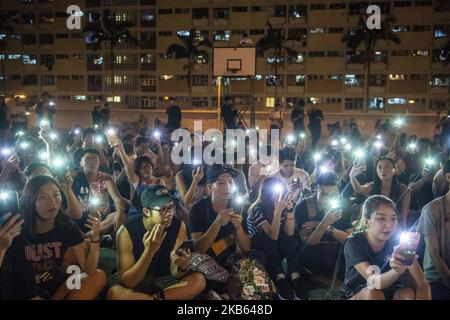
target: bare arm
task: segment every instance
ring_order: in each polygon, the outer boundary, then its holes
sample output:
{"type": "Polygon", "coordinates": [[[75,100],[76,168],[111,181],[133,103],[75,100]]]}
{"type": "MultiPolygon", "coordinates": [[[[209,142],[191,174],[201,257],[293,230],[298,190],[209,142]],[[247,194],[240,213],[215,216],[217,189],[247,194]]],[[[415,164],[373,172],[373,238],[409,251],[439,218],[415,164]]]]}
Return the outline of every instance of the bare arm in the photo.
{"type": "Polygon", "coordinates": [[[200,252],[203,253],[207,252],[210,249],[220,230],[221,226],[219,221],[215,220],[214,222],[206,232],[202,233],[192,233],[191,236],[192,238],[195,242],[195,249],[200,252]]]}
{"type": "Polygon", "coordinates": [[[117,263],[120,282],[125,287],[133,289],[142,282],[146,275],[149,266],[152,261],[154,254],[146,248],[140,258],[136,262],[134,258],[132,241],[127,229],[122,226],[117,233],[117,263]]]}
{"type": "Polygon", "coordinates": [[[125,219],[125,211],[124,202],[120,195],[114,182],[112,178],[108,175],[107,182],[106,180],[106,184],[108,191],[108,192],[114,203],[116,208],[117,214],[117,218],[115,222],[116,226],[115,225],[116,230],[124,223],[125,219]]]}
{"type": "Polygon", "coordinates": [[[186,206],[190,205],[193,199],[198,183],[200,180],[193,179],[193,180],[188,190],[186,192],[186,186],[184,182],[184,180],[180,172],[175,177],[177,187],[179,191],[181,199],[186,206]]]}
{"type": "MultiPolygon", "coordinates": [[[[401,274],[399,274],[395,271],[392,269],[380,275],[380,279],[381,289],[385,289],[388,288],[397,281],[401,274]]],[[[360,274],[362,276],[366,279],[367,279],[373,274],[368,272],[370,266],[368,262],[366,261],[365,261],[355,265],[355,268],[360,274]]]]}

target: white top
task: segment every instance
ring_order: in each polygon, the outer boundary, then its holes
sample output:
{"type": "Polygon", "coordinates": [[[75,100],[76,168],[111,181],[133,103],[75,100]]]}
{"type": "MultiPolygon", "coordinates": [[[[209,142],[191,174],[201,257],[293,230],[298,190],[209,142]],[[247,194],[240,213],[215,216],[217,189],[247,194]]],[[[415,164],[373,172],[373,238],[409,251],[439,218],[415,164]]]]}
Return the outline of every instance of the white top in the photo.
{"type": "Polygon", "coordinates": [[[278,170],[271,176],[279,179],[285,183],[287,187],[292,184],[294,183],[294,179],[299,179],[300,185],[300,187],[291,193],[291,198],[295,203],[299,198],[302,190],[306,188],[309,188],[309,175],[306,171],[296,168],[294,168],[294,172],[292,176],[287,178],[283,177],[281,173],[281,169],[278,170]]]}

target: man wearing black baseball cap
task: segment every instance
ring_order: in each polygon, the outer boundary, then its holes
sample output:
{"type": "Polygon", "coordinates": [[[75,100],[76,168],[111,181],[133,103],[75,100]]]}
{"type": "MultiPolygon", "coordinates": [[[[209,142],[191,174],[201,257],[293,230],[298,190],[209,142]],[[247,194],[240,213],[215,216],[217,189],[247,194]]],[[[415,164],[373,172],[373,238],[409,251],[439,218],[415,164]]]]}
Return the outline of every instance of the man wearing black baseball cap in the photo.
{"type": "Polygon", "coordinates": [[[205,278],[199,273],[186,274],[190,264],[190,250],[178,249],[183,241],[187,240],[186,225],[174,216],[175,208],[174,199],[163,185],[153,185],[146,188],[141,195],[142,214],[131,217],[119,230],[117,235],[118,273],[119,283],[111,288],[108,293],[108,298],[113,300],[132,299],[146,300],[159,299],[176,300],[181,299],[185,300],[194,298],[205,289],[205,278]]]}
{"type": "Polygon", "coordinates": [[[233,196],[234,177],[236,176],[236,172],[231,166],[218,164],[213,164],[207,173],[207,180],[210,196],[199,201],[192,208],[189,215],[189,225],[192,238],[195,242],[195,247],[198,251],[209,254],[222,266],[227,267],[225,263],[228,257],[236,252],[236,244],[244,253],[250,251],[251,245],[250,238],[244,230],[242,223],[242,216],[229,207],[229,201],[233,196]]]}

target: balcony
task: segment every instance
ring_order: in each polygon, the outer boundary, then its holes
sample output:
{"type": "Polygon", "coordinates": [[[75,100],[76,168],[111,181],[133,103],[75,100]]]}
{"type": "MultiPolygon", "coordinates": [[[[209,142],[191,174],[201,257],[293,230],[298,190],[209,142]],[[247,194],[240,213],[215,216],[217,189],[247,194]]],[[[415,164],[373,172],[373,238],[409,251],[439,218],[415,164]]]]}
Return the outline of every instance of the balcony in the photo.
{"type": "Polygon", "coordinates": [[[98,92],[102,91],[102,85],[100,84],[94,84],[88,83],[87,86],[87,91],[93,91],[98,92]]]}
{"type": "Polygon", "coordinates": [[[307,93],[311,93],[336,94],[341,94],[343,89],[343,81],[341,80],[308,80],[307,83],[307,93]]]}
{"type": "Polygon", "coordinates": [[[228,26],[230,21],[228,20],[230,19],[214,19],[213,21],[213,25],[216,26],[228,26]]]}
{"type": "Polygon", "coordinates": [[[305,91],[305,87],[303,86],[292,85],[288,85],[287,88],[287,93],[290,94],[303,94],[305,91]]]}
{"type": "Polygon", "coordinates": [[[192,21],[193,26],[196,27],[205,27],[209,25],[209,20],[208,18],[204,18],[198,19],[193,18],[192,21]]]}
{"type": "Polygon", "coordinates": [[[268,22],[275,28],[280,27],[284,24],[286,23],[286,18],[284,17],[273,16],[269,16],[268,18],[268,22]]]}
{"type": "Polygon", "coordinates": [[[141,49],[156,49],[156,40],[143,40],[145,41],[141,41],[140,46],[141,49]]]}
{"type": "Polygon", "coordinates": [[[156,63],[141,63],[141,67],[140,70],[143,71],[156,71],[156,63]]]}
{"type": "Polygon", "coordinates": [[[151,86],[141,85],[141,92],[156,92],[156,86],[151,86]]]}
{"type": "Polygon", "coordinates": [[[426,80],[402,80],[394,81],[390,80],[389,83],[389,93],[392,94],[407,94],[412,93],[423,94],[427,94],[428,85],[426,80]]]}

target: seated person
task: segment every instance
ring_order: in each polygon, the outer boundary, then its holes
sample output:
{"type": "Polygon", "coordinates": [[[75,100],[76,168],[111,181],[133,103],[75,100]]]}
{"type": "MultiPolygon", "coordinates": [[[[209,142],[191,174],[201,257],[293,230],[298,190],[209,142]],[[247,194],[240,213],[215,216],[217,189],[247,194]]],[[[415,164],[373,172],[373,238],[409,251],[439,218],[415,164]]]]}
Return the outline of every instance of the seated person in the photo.
{"type": "Polygon", "coordinates": [[[80,228],[84,232],[89,232],[84,227],[84,222],[90,211],[97,210],[101,212],[101,224],[100,228],[101,234],[106,234],[120,227],[125,219],[124,202],[119,193],[113,179],[110,175],[99,171],[99,153],[96,149],[86,148],[81,154],[81,163],[82,171],[78,172],[73,179],[72,190],[82,204],[83,218],[77,222],[80,228]],[[110,203],[110,198],[114,201],[115,210],[114,211],[110,203]]]}
{"type": "Polygon", "coordinates": [[[242,224],[242,216],[234,211],[230,206],[230,200],[233,194],[235,171],[231,166],[215,164],[207,171],[207,184],[212,195],[197,202],[192,208],[189,215],[189,226],[192,238],[195,242],[195,249],[201,252],[209,254],[212,257],[223,267],[230,269],[229,258],[235,254],[237,245],[244,253],[249,251],[251,247],[251,241],[242,224]]]}
{"type": "Polygon", "coordinates": [[[287,187],[292,200],[295,204],[299,199],[303,190],[309,188],[309,176],[307,172],[301,169],[295,168],[296,153],[294,148],[287,148],[280,150],[280,156],[279,154],[280,169],[273,174],[272,177],[276,177],[285,183],[287,187]]]}
{"type": "MultiPolygon", "coordinates": [[[[339,204],[338,177],[332,172],[326,172],[319,175],[316,183],[317,195],[308,197],[296,205],[295,210],[295,215],[296,229],[299,237],[298,246],[299,258],[302,265],[308,269],[314,274],[331,278],[333,274],[341,245],[352,232],[351,216],[352,216],[351,210],[339,204]]],[[[342,264],[338,274],[339,278],[343,278],[344,272],[342,264]]]]}
{"type": "Polygon", "coordinates": [[[267,269],[278,290],[278,297],[282,300],[305,300],[309,299],[308,293],[302,286],[300,279],[300,265],[295,247],[291,245],[294,241],[294,234],[295,220],[293,212],[293,203],[288,194],[285,186],[279,179],[272,177],[268,177],[262,184],[257,201],[250,207],[247,219],[247,225],[250,235],[252,243],[252,248],[262,251],[270,258],[267,264],[267,269]],[[284,273],[282,265],[282,260],[287,257],[288,277],[284,273]]]}
{"type": "MultiPolygon", "coordinates": [[[[433,300],[450,300],[450,219],[450,191],[444,196],[439,198],[431,202],[423,208],[419,223],[418,230],[423,236],[425,240],[424,270],[427,280],[430,282],[433,300]]],[[[447,160],[444,164],[442,171],[448,183],[450,182],[450,160],[447,160]]]]}
{"type": "Polygon", "coordinates": [[[108,299],[117,300],[152,300],[156,299],[177,300],[184,300],[193,299],[205,289],[205,278],[199,273],[186,274],[190,264],[190,254],[189,250],[178,249],[182,242],[187,239],[186,226],[180,220],[173,216],[175,211],[174,200],[165,187],[161,185],[154,185],[146,188],[142,194],[141,201],[143,207],[142,215],[136,215],[127,220],[118,232],[117,237],[118,284],[112,286],[108,293],[108,299]]]}
{"type": "Polygon", "coordinates": [[[430,300],[431,296],[430,287],[417,261],[417,256],[414,257],[411,265],[407,266],[405,257],[400,254],[394,235],[398,228],[399,215],[394,202],[385,196],[379,195],[370,196],[364,203],[358,230],[362,231],[354,234],[345,242],[344,253],[346,264],[345,278],[341,291],[346,299],[357,300],[430,300]],[[408,272],[414,283],[408,285],[405,277],[408,272]],[[385,260],[389,257],[389,263],[385,260]]]}
{"type": "Polygon", "coordinates": [[[57,300],[64,299],[72,299],[88,300],[95,299],[106,284],[106,274],[97,268],[100,252],[99,244],[100,240],[100,222],[99,217],[89,216],[86,222],[86,227],[92,231],[90,245],[87,251],[81,232],[74,223],[70,222],[61,210],[61,199],[62,191],[57,182],[51,177],[41,175],[33,178],[26,185],[23,191],[21,201],[21,214],[24,220],[21,236],[16,238],[6,253],[5,274],[3,275],[9,284],[8,299],[23,299],[40,298],[57,300]],[[77,289],[76,282],[66,278],[70,269],[66,268],[66,260],[69,255],[75,256],[75,262],[82,270],[80,287],[77,289]],[[73,288],[68,284],[75,284],[73,288]]]}

